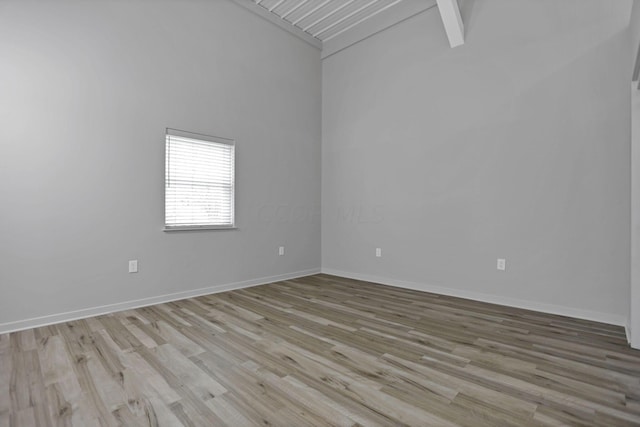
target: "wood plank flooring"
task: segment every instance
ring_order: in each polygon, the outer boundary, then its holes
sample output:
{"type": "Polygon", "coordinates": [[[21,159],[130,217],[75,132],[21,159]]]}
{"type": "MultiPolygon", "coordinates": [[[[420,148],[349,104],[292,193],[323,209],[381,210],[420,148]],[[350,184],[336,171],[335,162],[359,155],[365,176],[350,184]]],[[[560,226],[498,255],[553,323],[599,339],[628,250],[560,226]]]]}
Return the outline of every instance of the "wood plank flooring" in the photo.
{"type": "Polygon", "coordinates": [[[619,327],[328,276],[319,275],[53,325],[0,336],[0,426],[366,426],[640,426],[640,352],[627,347],[623,329],[619,327]]]}

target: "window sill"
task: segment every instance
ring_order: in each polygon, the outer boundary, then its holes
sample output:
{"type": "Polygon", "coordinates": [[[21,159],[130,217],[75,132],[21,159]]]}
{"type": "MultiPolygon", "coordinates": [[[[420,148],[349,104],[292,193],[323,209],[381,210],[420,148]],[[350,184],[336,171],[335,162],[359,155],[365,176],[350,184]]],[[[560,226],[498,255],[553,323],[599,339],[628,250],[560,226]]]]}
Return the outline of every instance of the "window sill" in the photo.
{"type": "Polygon", "coordinates": [[[219,231],[232,230],[236,230],[239,228],[235,226],[178,226],[174,227],[164,227],[163,230],[165,232],[188,231],[219,231]]]}

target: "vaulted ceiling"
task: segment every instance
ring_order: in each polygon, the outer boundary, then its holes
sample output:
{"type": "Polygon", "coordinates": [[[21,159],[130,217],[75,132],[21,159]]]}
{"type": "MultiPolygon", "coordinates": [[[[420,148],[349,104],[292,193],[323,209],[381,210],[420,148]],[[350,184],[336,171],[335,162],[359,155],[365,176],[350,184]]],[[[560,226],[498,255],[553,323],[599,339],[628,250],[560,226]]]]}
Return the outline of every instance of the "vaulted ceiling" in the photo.
{"type": "Polygon", "coordinates": [[[403,0],[252,0],[258,5],[312,36],[322,41],[328,41],[372,17],[400,3],[403,0]]]}
{"type": "Polygon", "coordinates": [[[463,44],[463,26],[458,7],[457,0],[233,0],[322,50],[324,57],[343,49],[356,42],[426,10],[438,6],[449,41],[452,47],[463,44]]]}

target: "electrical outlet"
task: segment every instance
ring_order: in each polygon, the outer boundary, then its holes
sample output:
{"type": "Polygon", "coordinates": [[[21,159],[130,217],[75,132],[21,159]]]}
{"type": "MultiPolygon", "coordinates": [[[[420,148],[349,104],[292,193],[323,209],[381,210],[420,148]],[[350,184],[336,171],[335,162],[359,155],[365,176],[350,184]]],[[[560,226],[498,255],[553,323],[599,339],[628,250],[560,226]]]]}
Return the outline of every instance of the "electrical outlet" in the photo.
{"type": "Polygon", "coordinates": [[[130,273],[137,273],[138,271],[138,260],[129,260],[128,267],[129,274],[130,273]]]}
{"type": "Polygon", "coordinates": [[[501,271],[505,271],[506,269],[506,259],[502,259],[498,258],[497,261],[497,270],[501,271]]]}
{"type": "Polygon", "coordinates": [[[279,256],[284,256],[285,254],[285,248],[284,246],[280,246],[278,252],[279,256]]]}
{"type": "Polygon", "coordinates": [[[382,249],[380,248],[376,248],[376,257],[381,257],[382,255],[382,249]]]}

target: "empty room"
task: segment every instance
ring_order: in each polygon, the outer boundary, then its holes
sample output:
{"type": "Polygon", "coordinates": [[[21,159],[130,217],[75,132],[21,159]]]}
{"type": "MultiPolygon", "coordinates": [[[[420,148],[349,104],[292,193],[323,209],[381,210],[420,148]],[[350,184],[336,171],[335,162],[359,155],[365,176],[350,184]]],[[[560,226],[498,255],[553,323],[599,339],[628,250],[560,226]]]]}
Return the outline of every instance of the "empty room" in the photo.
{"type": "Polygon", "coordinates": [[[640,0],[0,0],[0,427],[109,426],[462,426],[640,426],[640,0]]]}

